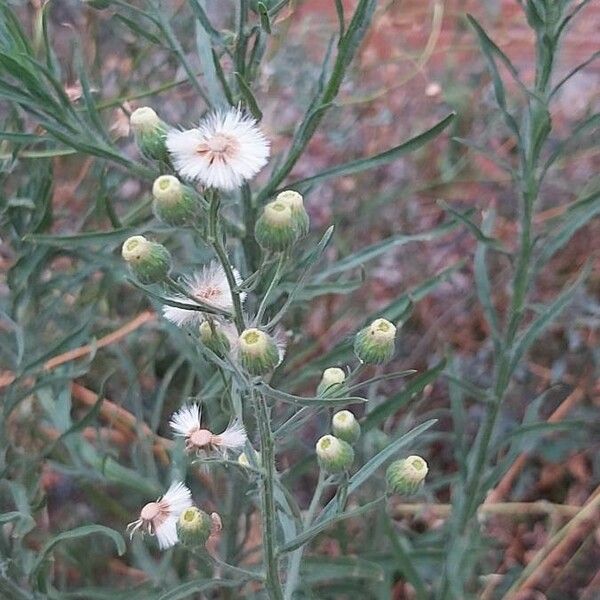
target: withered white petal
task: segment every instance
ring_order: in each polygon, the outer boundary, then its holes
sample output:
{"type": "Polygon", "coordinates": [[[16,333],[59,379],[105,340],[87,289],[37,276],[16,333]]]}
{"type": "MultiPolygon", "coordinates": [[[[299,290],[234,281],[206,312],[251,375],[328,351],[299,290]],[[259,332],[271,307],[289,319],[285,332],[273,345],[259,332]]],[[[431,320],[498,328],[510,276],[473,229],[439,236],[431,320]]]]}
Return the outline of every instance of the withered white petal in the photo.
{"type": "MultiPolygon", "coordinates": [[[[221,265],[214,260],[210,263],[202,267],[201,271],[197,272],[192,276],[184,279],[184,283],[191,296],[208,305],[229,312],[233,311],[233,297],[224,271],[221,265]]],[[[198,324],[206,317],[201,311],[191,310],[165,305],[163,309],[163,317],[180,327],[198,324]]],[[[183,296],[172,296],[171,300],[190,304],[190,299],[183,296]]],[[[239,285],[241,281],[241,277],[238,271],[232,267],[235,282],[239,285]]],[[[239,295],[242,302],[245,298],[245,292],[239,295]]]]}
{"type": "Polygon", "coordinates": [[[239,420],[235,420],[229,425],[225,431],[218,436],[220,439],[219,446],[224,449],[240,449],[244,447],[247,439],[247,435],[244,426],[239,420]]]}
{"type": "Polygon", "coordinates": [[[173,414],[169,423],[170,427],[177,433],[175,434],[186,436],[196,429],[200,428],[200,406],[195,403],[191,405],[183,407],[173,414]]]}

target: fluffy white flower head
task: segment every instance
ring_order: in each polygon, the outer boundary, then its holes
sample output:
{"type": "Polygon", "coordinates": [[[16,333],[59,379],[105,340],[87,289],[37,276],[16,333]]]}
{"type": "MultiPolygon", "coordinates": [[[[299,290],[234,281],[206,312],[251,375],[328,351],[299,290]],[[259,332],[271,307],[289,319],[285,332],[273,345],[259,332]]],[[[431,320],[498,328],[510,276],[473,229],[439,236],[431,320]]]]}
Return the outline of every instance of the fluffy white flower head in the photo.
{"type": "MultiPolygon", "coordinates": [[[[190,294],[205,304],[230,312],[233,310],[233,299],[224,270],[221,265],[213,261],[191,277],[184,280],[184,284],[188,289],[190,294]]],[[[163,317],[180,327],[197,324],[204,320],[203,312],[166,305],[163,308],[163,317]]],[[[191,303],[190,299],[183,296],[174,296],[169,299],[184,303],[191,303]]],[[[236,283],[241,283],[241,278],[236,269],[232,268],[236,283]]],[[[240,297],[242,303],[246,295],[242,293],[240,297]]]]}
{"type": "Polygon", "coordinates": [[[182,482],[171,484],[165,495],[153,502],[146,504],[141,510],[139,519],[129,524],[127,528],[130,532],[130,539],[137,530],[156,536],[160,549],[165,549],[175,545],[178,541],[176,526],[179,514],[192,505],[191,492],[182,482]]]}
{"type": "Polygon", "coordinates": [[[269,156],[269,143],[253,118],[246,115],[239,109],[231,109],[224,112],[213,112],[203,119],[197,128],[183,131],[171,130],[167,135],[166,144],[176,170],[186,179],[200,182],[207,186],[229,191],[240,187],[244,181],[251,179],[264,167],[269,156]]]}
{"type": "Polygon", "coordinates": [[[224,452],[243,448],[247,440],[247,436],[244,426],[239,420],[235,420],[230,423],[226,430],[219,434],[215,434],[209,430],[201,428],[201,416],[199,404],[193,404],[189,406],[185,406],[171,416],[170,425],[176,435],[185,437],[187,451],[219,451],[224,452]]]}

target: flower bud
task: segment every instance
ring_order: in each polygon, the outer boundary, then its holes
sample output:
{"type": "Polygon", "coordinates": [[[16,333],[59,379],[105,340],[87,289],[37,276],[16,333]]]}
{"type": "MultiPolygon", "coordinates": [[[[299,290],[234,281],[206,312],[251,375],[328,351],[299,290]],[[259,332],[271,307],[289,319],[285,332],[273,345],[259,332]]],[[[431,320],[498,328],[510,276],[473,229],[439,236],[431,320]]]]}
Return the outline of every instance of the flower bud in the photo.
{"type": "Polygon", "coordinates": [[[199,328],[200,338],[201,342],[210,350],[220,357],[223,357],[231,348],[230,342],[222,326],[217,321],[211,320],[212,321],[206,320],[201,323],[199,328]]]}
{"type": "Polygon", "coordinates": [[[152,192],[154,198],[153,207],[154,215],[160,220],[166,224],[176,227],[180,227],[193,225],[197,220],[200,213],[200,203],[191,190],[184,186],[176,177],[169,175],[162,175],[155,180],[153,185],[152,192]]]}
{"type": "Polygon", "coordinates": [[[240,361],[244,369],[252,375],[264,375],[275,369],[280,362],[280,355],[279,350],[275,341],[270,335],[256,328],[245,329],[239,337],[239,351],[240,361]]]}
{"type": "Polygon", "coordinates": [[[180,515],[176,525],[178,537],[181,543],[190,548],[203,547],[206,543],[212,532],[213,526],[213,521],[207,513],[194,506],[191,506],[183,511],[180,515]]]}
{"type": "Polygon", "coordinates": [[[277,195],[276,200],[277,202],[281,202],[290,207],[294,223],[299,233],[300,237],[306,236],[309,232],[310,222],[309,216],[304,206],[303,198],[301,194],[292,190],[285,190],[277,195]]]}
{"type": "Polygon", "coordinates": [[[158,116],[152,108],[148,107],[142,107],[135,110],[130,117],[130,127],[135,137],[136,143],[141,153],[149,159],[158,160],[165,162],[169,162],[169,155],[166,146],[166,135],[168,127],[158,116]]]}
{"type": "Polygon", "coordinates": [[[163,245],[147,240],[144,236],[138,235],[129,238],[125,241],[122,247],[122,256],[129,266],[132,272],[142,284],[148,284],[156,283],[164,280],[167,276],[171,267],[171,258],[167,249],[163,245]]]}
{"type": "Polygon", "coordinates": [[[332,435],[325,435],[319,439],[316,445],[316,451],[319,464],[322,470],[331,474],[340,473],[348,470],[354,461],[354,450],[348,443],[332,435]]]}
{"type": "Polygon", "coordinates": [[[361,432],[361,428],[353,413],[347,410],[341,410],[334,414],[332,421],[332,430],[334,435],[338,438],[353,445],[359,439],[361,432]]]}
{"type": "Polygon", "coordinates": [[[282,251],[292,246],[298,238],[299,233],[294,220],[290,206],[277,200],[266,205],[264,209],[263,213],[256,223],[255,230],[255,234],[256,240],[260,246],[267,250],[278,252],[282,251]]]}
{"type": "Polygon", "coordinates": [[[424,459],[416,455],[412,455],[405,459],[397,460],[390,464],[386,472],[388,492],[405,495],[415,494],[422,485],[428,472],[428,465],[424,459]]]}
{"type": "Polygon", "coordinates": [[[261,466],[261,457],[260,453],[253,449],[252,451],[254,462],[251,462],[249,454],[247,450],[243,452],[239,455],[237,460],[238,464],[246,468],[256,466],[261,466]]]}
{"type": "Polygon", "coordinates": [[[390,322],[385,319],[380,318],[375,320],[368,326],[358,332],[355,338],[354,349],[356,355],[363,363],[370,364],[382,364],[388,362],[393,356],[395,348],[395,341],[396,327],[390,322]]]}
{"type": "Polygon", "coordinates": [[[317,396],[323,396],[325,395],[332,396],[345,380],[346,374],[341,368],[331,367],[332,368],[325,369],[322,375],[322,378],[317,388],[317,396]]]}

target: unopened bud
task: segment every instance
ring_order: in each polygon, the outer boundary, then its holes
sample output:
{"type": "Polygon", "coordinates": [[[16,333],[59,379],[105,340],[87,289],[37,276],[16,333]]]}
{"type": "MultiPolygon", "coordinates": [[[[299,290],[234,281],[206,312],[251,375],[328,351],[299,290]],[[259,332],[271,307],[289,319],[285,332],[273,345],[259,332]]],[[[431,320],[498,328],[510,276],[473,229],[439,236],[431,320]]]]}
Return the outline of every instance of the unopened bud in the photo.
{"type": "Polygon", "coordinates": [[[361,432],[361,427],[353,413],[347,410],[341,410],[334,414],[332,421],[332,430],[334,435],[338,438],[351,444],[354,444],[359,439],[361,432]]]}
{"type": "Polygon", "coordinates": [[[239,351],[240,361],[244,369],[252,375],[264,375],[274,370],[280,362],[281,358],[276,342],[270,335],[256,328],[252,328],[244,331],[239,338],[239,351]]]}
{"type": "Polygon", "coordinates": [[[255,230],[255,236],[258,243],[262,248],[276,252],[282,251],[292,246],[298,238],[299,233],[294,221],[291,209],[289,205],[277,200],[266,205],[264,209],[263,213],[256,223],[255,230]]]}
{"type": "Polygon", "coordinates": [[[390,322],[385,319],[380,318],[375,320],[368,326],[358,332],[355,338],[354,349],[356,355],[363,363],[370,364],[382,364],[388,362],[393,356],[395,348],[395,341],[396,327],[390,322]]]}
{"type": "Polygon", "coordinates": [[[199,328],[200,338],[201,342],[210,350],[220,357],[223,357],[231,348],[230,341],[223,328],[217,321],[212,320],[210,321],[206,320],[201,323],[199,328]]]}
{"type": "Polygon", "coordinates": [[[336,391],[340,388],[342,383],[345,381],[346,375],[342,368],[332,367],[324,370],[321,380],[317,388],[317,396],[329,396],[334,395],[336,391]]]}
{"type": "Polygon", "coordinates": [[[261,458],[260,453],[253,449],[252,450],[250,456],[247,450],[241,453],[238,457],[238,464],[246,468],[260,466],[261,464],[261,458]],[[253,458],[254,462],[249,459],[253,458]]]}
{"type": "Polygon", "coordinates": [[[301,238],[305,236],[309,233],[310,221],[309,216],[304,206],[303,198],[301,194],[292,190],[285,190],[277,195],[276,201],[284,203],[290,207],[295,226],[296,226],[301,238]]]}
{"type": "Polygon", "coordinates": [[[153,185],[152,192],[154,198],[153,207],[153,211],[156,217],[166,224],[176,227],[181,227],[193,225],[198,219],[200,212],[200,204],[198,199],[190,189],[185,186],[175,177],[171,175],[162,175],[155,180],[153,185]]]}
{"type": "Polygon", "coordinates": [[[428,465],[424,459],[416,455],[412,455],[405,459],[397,460],[390,464],[386,472],[387,487],[389,492],[404,495],[411,495],[418,491],[423,484],[428,471],[428,465]]]}
{"type": "Polygon", "coordinates": [[[144,236],[138,235],[129,238],[125,241],[122,247],[122,256],[129,266],[132,272],[142,284],[148,284],[156,283],[164,280],[167,276],[171,267],[171,258],[167,249],[163,245],[147,240],[144,236]]]}
{"type": "Polygon", "coordinates": [[[206,543],[212,532],[213,526],[213,522],[210,516],[205,512],[194,506],[190,506],[181,513],[177,522],[177,534],[181,543],[188,547],[192,548],[203,547],[206,543]]]}
{"type": "Polygon", "coordinates": [[[142,107],[135,110],[130,117],[130,127],[133,133],[138,147],[141,153],[146,157],[153,160],[159,160],[165,162],[169,162],[169,155],[166,146],[166,135],[168,127],[158,116],[156,112],[150,107],[142,107]]]}
{"type": "Polygon", "coordinates": [[[350,468],[354,460],[354,450],[348,443],[332,435],[325,435],[319,439],[316,445],[316,451],[319,464],[322,470],[332,474],[339,473],[346,471],[350,468]]]}

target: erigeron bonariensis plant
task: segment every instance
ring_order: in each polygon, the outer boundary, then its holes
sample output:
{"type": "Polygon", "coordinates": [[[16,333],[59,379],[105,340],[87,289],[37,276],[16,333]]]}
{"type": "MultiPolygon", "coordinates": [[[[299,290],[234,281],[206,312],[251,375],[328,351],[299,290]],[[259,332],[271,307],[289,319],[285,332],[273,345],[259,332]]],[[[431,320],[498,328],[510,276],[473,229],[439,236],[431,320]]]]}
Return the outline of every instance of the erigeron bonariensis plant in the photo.
{"type": "MultiPolygon", "coordinates": [[[[267,383],[285,357],[286,337],[279,324],[285,312],[269,317],[269,299],[279,283],[285,266],[297,260],[297,244],[309,234],[310,221],[300,192],[285,189],[263,208],[252,233],[263,251],[256,272],[242,273],[245,265],[233,266],[224,234],[223,199],[255,175],[266,164],[269,144],[255,120],[238,108],[205,116],[197,128],[186,131],[155,129],[151,147],[158,156],[161,142],[170,160],[160,163],[174,165],[176,175],[161,175],[153,185],[155,218],[173,226],[192,227],[214,252],[214,261],[204,265],[192,278],[175,279],[164,265],[169,253],[165,247],[138,235],[124,241],[122,255],[140,284],[159,284],[165,289],[163,317],[179,328],[185,328],[201,352],[205,352],[231,390],[234,385],[243,402],[253,405],[260,454],[255,451],[246,434],[244,411],[239,409],[223,433],[214,433],[202,422],[199,404],[184,406],[171,417],[170,425],[176,436],[184,437],[186,450],[198,457],[213,458],[211,462],[228,461],[228,452],[237,452],[237,465],[257,470],[261,504],[265,588],[271,599],[292,598],[298,586],[304,544],[278,539],[279,511],[291,519],[298,510],[276,501],[276,487],[282,485],[277,470],[273,415],[278,395],[267,383]],[[263,291],[250,306],[244,304],[250,279],[263,291]],[[295,549],[288,561],[280,555],[282,545],[295,549]],[[197,209],[202,203],[193,196],[204,198],[208,209],[203,215],[197,209]],[[187,186],[200,182],[195,190],[185,189],[177,177],[187,181],[187,186]],[[274,258],[275,268],[267,268],[274,258]]],[[[360,438],[360,425],[352,412],[342,409],[333,416],[331,433],[316,441],[315,452],[320,474],[308,514],[297,526],[296,538],[307,534],[313,524],[324,487],[337,487],[335,506],[329,519],[338,520],[346,514],[346,502],[355,455],[353,446],[360,438]]],[[[310,401],[285,395],[292,403],[303,402],[307,405],[276,426],[283,428],[304,411],[364,401],[348,395],[348,386],[368,364],[384,365],[394,355],[396,326],[381,317],[357,333],[354,348],[358,364],[348,374],[339,367],[325,369],[316,393],[321,397],[310,401]]],[[[181,542],[188,548],[194,539],[202,547],[211,533],[209,516],[194,507],[184,507],[186,511],[169,511],[169,493],[161,500],[147,505],[131,528],[156,533],[162,548],[181,542]],[[168,524],[168,537],[162,534],[168,524]]],[[[152,109],[138,109],[135,114],[156,115],[152,109]]],[[[137,136],[141,152],[149,140],[137,136]]],[[[197,468],[198,460],[190,462],[190,468],[197,468]]]]}

